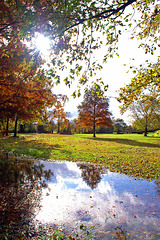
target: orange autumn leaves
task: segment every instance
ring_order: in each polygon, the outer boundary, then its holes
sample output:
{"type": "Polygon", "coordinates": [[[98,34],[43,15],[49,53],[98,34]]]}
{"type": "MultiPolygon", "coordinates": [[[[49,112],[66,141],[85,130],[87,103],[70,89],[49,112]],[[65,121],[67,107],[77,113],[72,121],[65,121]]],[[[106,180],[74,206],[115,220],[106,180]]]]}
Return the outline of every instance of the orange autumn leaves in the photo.
{"type": "Polygon", "coordinates": [[[78,121],[80,126],[93,127],[93,135],[95,138],[95,131],[97,126],[103,126],[110,127],[112,126],[111,113],[109,110],[109,99],[104,96],[104,92],[103,92],[98,84],[96,84],[89,89],[87,89],[84,95],[84,99],[82,103],[78,106],[79,117],[78,121]]]}
{"type": "Polygon", "coordinates": [[[1,68],[0,75],[0,111],[2,116],[13,118],[17,115],[21,119],[31,119],[41,111],[47,107],[52,106],[55,99],[55,95],[53,95],[51,89],[52,85],[50,80],[46,79],[45,72],[40,66],[42,61],[38,54],[31,49],[27,49],[25,45],[18,39],[14,40],[14,39],[8,43],[1,41],[2,47],[0,51],[0,64],[1,68]]]}

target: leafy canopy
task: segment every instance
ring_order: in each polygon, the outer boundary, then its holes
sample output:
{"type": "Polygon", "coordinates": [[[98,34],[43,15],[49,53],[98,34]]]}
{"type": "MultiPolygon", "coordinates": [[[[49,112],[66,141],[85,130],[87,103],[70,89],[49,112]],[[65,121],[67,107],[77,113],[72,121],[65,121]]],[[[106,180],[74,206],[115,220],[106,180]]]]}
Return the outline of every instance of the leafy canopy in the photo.
{"type": "Polygon", "coordinates": [[[41,68],[41,59],[37,53],[30,54],[31,50],[26,47],[21,41],[17,39],[15,49],[15,42],[10,41],[8,44],[3,44],[0,50],[0,64],[1,68],[0,75],[0,111],[3,117],[13,118],[17,115],[19,119],[32,119],[40,114],[40,112],[48,107],[52,106],[54,102],[56,97],[51,90],[52,86],[52,82],[46,78],[45,70],[41,68]]]}
{"type": "MultiPolygon", "coordinates": [[[[131,83],[120,89],[119,98],[118,96],[118,101],[122,104],[120,108],[121,108],[121,112],[123,113],[128,109],[129,109],[132,104],[140,99],[146,98],[146,93],[152,95],[153,90],[156,95],[157,101],[160,101],[160,59],[158,59],[157,63],[148,63],[148,66],[144,68],[144,67],[141,66],[141,68],[137,70],[137,73],[135,77],[131,79],[131,83]]],[[[151,96],[150,99],[152,98],[151,96]]]]}
{"type": "Polygon", "coordinates": [[[147,95],[143,95],[143,98],[139,99],[133,103],[130,109],[132,113],[133,122],[132,126],[137,130],[142,131],[144,131],[144,135],[147,136],[148,129],[149,130],[155,130],[159,128],[160,126],[160,101],[158,101],[158,100],[154,90],[151,93],[147,95]]]}
{"type": "Polygon", "coordinates": [[[158,43],[158,38],[157,33],[160,21],[159,6],[155,0],[145,0],[141,1],[137,0],[120,0],[122,1],[114,0],[110,1],[102,0],[93,1],[95,0],[54,0],[44,0],[40,1],[30,0],[1,0],[0,5],[0,32],[1,40],[10,41],[17,38],[29,41],[37,32],[41,33],[49,37],[53,44],[52,49],[52,63],[53,65],[49,73],[51,78],[54,78],[56,83],[60,82],[59,70],[64,70],[66,63],[71,65],[70,74],[64,80],[66,85],[70,86],[76,75],[79,79],[79,84],[82,85],[86,83],[89,77],[92,77],[95,71],[102,68],[101,64],[92,59],[91,57],[94,51],[104,44],[105,47],[104,58],[104,62],[106,62],[108,57],[113,57],[113,53],[117,53],[117,44],[119,37],[125,30],[133,28],[133,37],[137,36],[141,39],[149,37],[151,41],[150,44],[142,43],[147,52],[154,52],[158,43]],[[136,13],[134,18],[135,11],[136,13]]]}

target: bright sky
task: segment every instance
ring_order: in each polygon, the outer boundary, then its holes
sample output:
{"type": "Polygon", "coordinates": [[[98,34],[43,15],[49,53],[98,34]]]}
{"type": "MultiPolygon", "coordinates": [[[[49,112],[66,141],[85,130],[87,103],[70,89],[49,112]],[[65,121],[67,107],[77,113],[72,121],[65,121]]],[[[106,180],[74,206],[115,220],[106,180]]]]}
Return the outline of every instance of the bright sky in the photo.
{"type": "Polygon", "coordinates": [[[35,39],[35,44],[39,50],[40,50],[43,55],[47,54],[47,53],[50,48],[50,42],[49,38],[42,36],[44,35],[38,34],[36,38],[35,39]]]}
{"type": "MultiPolygon", "coordinates": [[[[99,76],[101,76],[104,83],[109,85],[109,88],[107,92],[107,96],[110,97],[110,110],[115,118],[123,118],[126,123],[130,124],[130,118],[128,113],[121,115],[119,108],[119,104],[116,99],[115,99],[118,95],[117,91],[126,84],[130,84],[130,80],[134,75],[132,72],[126,73],[130,65],[137,66],[137,68],[140,64],[144,64],[147,59],[153,62],[155,62],[158,55],[145,54],[143,49],[138,47],[140,43],[139,41],[129,39],[130,34],[126,33],[119,40],[118,48],[119,48],[118,52],[120,56],[119,59],[116,55],[113,59],[108,60],[107,64],[103,64],[103,68],[101,71],[99,76]],[[126,66],[123,65],[126,64],[126,66]]],[[[75,89],[77,83],[75,82],[70,89],[62,83],[54,88],[54,93],[59,93],[68,95],[70,100],[65,107],[65,111],[70,112],[73,116],[77,116],[77,107],[81,102],[83,100],[83,96],[79,98],[73,99],[71,95],[75,89]]],[[[39,36],[37,40],[36,44],[43,54],[46,54],[49,47],[49,40],[43,36],[39,36]]],[[[105,51],[104,47],[98,51],[96,58],[103,55],[105,51]]]]}

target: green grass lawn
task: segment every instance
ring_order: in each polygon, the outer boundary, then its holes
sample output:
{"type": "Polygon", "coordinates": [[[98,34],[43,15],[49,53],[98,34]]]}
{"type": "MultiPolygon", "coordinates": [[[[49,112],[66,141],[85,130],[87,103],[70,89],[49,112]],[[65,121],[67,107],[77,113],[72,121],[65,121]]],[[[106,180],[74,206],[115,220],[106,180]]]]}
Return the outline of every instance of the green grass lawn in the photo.
{"type": "Polygon", "coordinates": [[[97,138],[93,138],[90,134],[61,135],[55,134],[19,134],[19,138],[7,137],[0,138],[0,149],[4,149],[6,150],[13,151],[20,154],[25,154],[33,156],[37,158],[49,159],[58,160],[81,161],[104,164],[112,171],[115,171],[131,175],[136,177],[153,178],[155,179],[160,178],[160,138],[155,138],[150,135],[147,138],[140,134],[97,134],[97,138]]]}

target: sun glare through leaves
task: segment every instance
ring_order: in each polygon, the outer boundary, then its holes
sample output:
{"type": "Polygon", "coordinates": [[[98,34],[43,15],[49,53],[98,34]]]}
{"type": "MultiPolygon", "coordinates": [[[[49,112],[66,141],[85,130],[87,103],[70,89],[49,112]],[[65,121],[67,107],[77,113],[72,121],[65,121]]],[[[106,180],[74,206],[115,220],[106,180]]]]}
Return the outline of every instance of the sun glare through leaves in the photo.
{"type": "Polygon", "coordinates": [[[36,46],[36,47],[42,54],[46,55],[49,51],[51,47],[51,42],[49,38],[44,36],[45,35],[39,34],[38,34],[35,39],[34,42],[36,46]]]}

